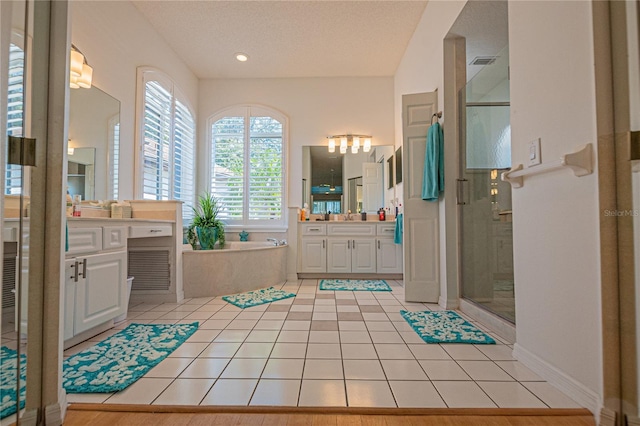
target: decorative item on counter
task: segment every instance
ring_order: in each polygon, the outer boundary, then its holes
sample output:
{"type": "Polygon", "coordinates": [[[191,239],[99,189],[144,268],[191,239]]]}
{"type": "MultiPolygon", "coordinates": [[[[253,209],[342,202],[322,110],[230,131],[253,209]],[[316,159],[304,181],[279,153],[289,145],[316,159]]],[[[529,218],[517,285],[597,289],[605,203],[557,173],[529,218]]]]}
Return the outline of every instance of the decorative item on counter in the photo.
{"type": "Polygon", "coordinates": [[[116,203],[111,204],[111,218],[128,219],[132,217],[132,209],[130,204],[126,203],[120,203],[116,202],[116,203]]]}
{"type": "Polygon", "coordinates": [[[208,250],[213,249],[216,241],[219,241],[220,247],[224,247],[225,242],[224,225],[217,217],[220,207],[216,198],[211,193],[206,193],[199,197],[199,201],[197,206],[193,207],[194,217],[189,229],[190,233],[194,229],[200,243],[201,250],[208,250]]]}
{"type": "Polygon", "coordinates": [[[309,207],[308,203],[304,203],[304,206],[302,210],[303,212],[303,221],[309,221],[310,219],[310,214],[309,207]]]}
{"type": "Polygon", "coordinates": [[[81,201],[81,195],[75,195],[73,198],[73,211],[72,216],[75,217],[80,217],[81,215],[81,209],[80,205],[81,201]]]}
{"type": "Polygon", "coordinates": [[[329,210],[328,212],[324,214],[324,219],[325,221],[329,221],[330,220],[330,216],[331,212],[329,210]]]}
{"type": "Polygon", "coordinates": [[[379,220],[380,221],[384,221],[386,220],[386,216],[384,208],[381,207],[378,212],[379,220]]]}
{"type": "Polygon", "coordinates": [[[244,242],[248,241],[249,233],[244,230],[243,231],[239,233],[239,235],[240,241],[244,241],[244,242]]]}
{"type": "Polygon", "coordinates": [[[361,219],[362,221],[366,221],[367,219],[367,214],[366,212],[362,212],[361,215],[361,219]]]}
{"type": "Polygon", "coordinates": [[[73,215],[73,199],[70,194],[68,189],[67,188],[66,197],[66,216],[68,217],[72,217],[73,215]]]}

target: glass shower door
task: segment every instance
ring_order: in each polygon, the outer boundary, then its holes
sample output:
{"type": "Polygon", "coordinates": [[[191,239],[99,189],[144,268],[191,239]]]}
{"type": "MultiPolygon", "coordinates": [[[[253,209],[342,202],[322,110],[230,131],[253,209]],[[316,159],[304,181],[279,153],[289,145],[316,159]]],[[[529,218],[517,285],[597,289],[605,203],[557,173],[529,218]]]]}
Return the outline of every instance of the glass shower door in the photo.
{"type": "Polygon", "coordinates": [[[515,323],[511,197],[511,185],[500,180],[501,172],[509,170],[511,163],[511,151],[509,114],[508,47],[498,54],[495,62],[486,66],[468,82],[459,94],[460,116],[460,172],[458,182],[458,201],[461,211],[461,239],[460,243],[461,257],[461,289],[462,297],[503,318],[510,322],[515,323]]]}

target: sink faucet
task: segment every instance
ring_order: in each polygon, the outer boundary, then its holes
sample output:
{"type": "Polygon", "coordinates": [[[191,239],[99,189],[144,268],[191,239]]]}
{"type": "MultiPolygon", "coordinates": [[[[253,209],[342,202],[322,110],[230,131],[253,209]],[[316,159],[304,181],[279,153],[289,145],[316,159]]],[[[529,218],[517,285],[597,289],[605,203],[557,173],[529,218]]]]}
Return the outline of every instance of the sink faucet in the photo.
{"type": "Polygon", "coordinates": [[[279,244],[277,239],[275,238],[267,238],[267,241],[269,241],[273,242],[275,246],[278,246],[279,244]]]}
{"type": "Polygon", "coordinates": [[[351,212],[352,211],[348,210],[346,215],[345,216],[345,221],[351,221],[352,219],[351,212]]]}

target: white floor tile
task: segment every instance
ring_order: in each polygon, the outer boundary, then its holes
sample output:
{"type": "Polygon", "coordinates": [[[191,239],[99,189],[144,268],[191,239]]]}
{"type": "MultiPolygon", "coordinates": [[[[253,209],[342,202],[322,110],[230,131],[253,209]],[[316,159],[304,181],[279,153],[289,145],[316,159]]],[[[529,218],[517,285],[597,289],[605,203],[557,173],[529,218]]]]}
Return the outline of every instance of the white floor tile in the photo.
{"type": "Polygon", "coordinates": [[[177,379],[168,387],[164,391],[157,399],[153,401],[153,405],[198,405],[203,398],[211,388],[215,381],[214,379],[189,378],[191,379],[177,379]]]}
{"type": "Polygon", "coordinates": [[[223,370],[228,364],[230,360],[226,358],[197,358],[180,374],[180,378],[218,378],[223,370]]]}
{"type": "Polygon", "coordinates": [[[394,331],[395,332],[370,332],[371,338],[374,343],[399,343],[404,344],[404,341],[400,335],[400,334],[394,331]]]}
{"type": "Polygon", "coordinates": [[[403,408],[445,408],[446,405],[431,382],[427,381],[391,381],[390,379],[389,383],[396,400],[398,407],[403,408]]]}
{"type": "Polygon", "coordinates": [[[249,405],[268,406],[297,406],[298,399],[301,382],[300,380],[281,380],[261,379],[258,383],[253,396],[249,405]]]}
{"type": "Polygon", "coordinates": [[[337,312],[336,305],[331,304],[333,305],[314,305],[313,312],[316,313],[333,313],[335,314],[337,312]]]}
{"type": "Polygon", "coordinates": [[[236,318],[239,314],[238,312],[218,311],[220,312],[215,313],[210,319],[211,320],[231,320],[236,318]]]}
{"type": "Polygon", "coordinates": [[[252,320],[234,319],[227,325],[225,329],[228,330],[251,330],[257,324],[258,320],[252,320]]]}
{"type": "MultiPolygon", "coordinates": [[[[169,312],[165,313],[158,319],[163,320],[178,320],[183,319],[189,316],[191,314],[188,312],[179,312],[173,311],[175,312],[169,312]]],[[[137,316],[134,320],[136,322],[140,322],[138,321],[144,319],[139,317],[141,316],[137,316]]],[[[199,321],[203,323],[207,321],[199,321]]]]}
{"type": "Polygon", "coordinates": [[[244,311],[246,312],[242,312],[235,317],[236,320],[257,320],[262,319],[260,318],[264,316],[262,312],[250,312],[244,311]]]}
{"type": "Polygon", "coordinates": [[[240,347],[236,353],[234,357],[237,358],[268,358],[274,345],[273,341],[272,343],[264,342],[260,343],[254,342],[244,342],[240,347]]]}
{"type": "Polygon", "coordinates": [[[270,356],[272,358],[297,359],[301,358],[305,358],[306,353],[307,345],[306,343],[276,343],[274,347],[270,356]]]}
{"type": "Polygon", "coordinates": [[[399,312],[394,312],[396,313],[390,312],[389,312],[385,315],[393,322],[394,322],[404,321],[404,319],[400,314],[399,312]]]}
{"type": "Polygon", "coordinates": [[[515,382],[476,382],[500,408],[548,408],[545,404],[527,389],[519,383],[515,382]]]}
{"type": "Polygon", "coordinates": [[[250,330],[224,330],[213,340],[216,342],[243,342],[246,338],[250,332],[250,330]]]}
{"type": "Polygon", "coordinates": [[[308,359],[342,359],[340,344],[336,343],[309,343],[308,345],[306,357],[308,359]]]}
{"type": "Polygon", "coordinates": [[[378,356],[375,349],[373,345],[369,343],[365,344],[360,344],[342,343],[342,359],[347,360],[351,359],[358,360],[373,359],[377,360],[378,356]]]}
{"type": "Polygon", "coordinates": [[[175,358],[179,357],[190,358],[196,358],[208,345],[208,343],[202,342],[196,342],[194,343],[184,343],[178,347],[175,351],[171,353],[168,357],[175,358]]]}
{"type": "Polygon", "coordinates": [[[201,405],[248,405],[250,399],[257,384],[257,379],[219,379],[202,401],[201,405]]]}
{"type": "Polygon", "coordinates": [[[353,407],[397,407],[388,383],[386,380],[376,381],[354,380],[346,380],[348,406],[353,407]]]}
{"type": "Polygon", "coordinates": [[[270,358],[267,363],[261,377],[264,379],[301,379],[305,360],[301,359],[278,359],[270,358]]]}
{"type": "Polygon", "coordinates": [[[363,379],[376,380],[386,380],[384,372],[378,360],[343,360],[344,370],[345,379],[365,380],[363,379]]]}
{"type": "Polygon", "coordinates": [[[160,377],[169,378],[174,378],[179,376],[191,363],[195,359],[191,358],[171,358],[167,357],[157,365],[144,375],[144,377],[149,378],[162,378],[160,377]]]}
{"type": "Polygon", "coordinates": [[[344,331],[367,331],[364,321],[339,321],[339,329],[341,332],[344,331]]]}
{"type": "Polygon", "coordinates": [[[204,342],[209,343],[214,340],[214,338],[222,331],[220,330],[212,329],[208,330],[200,329],[187,339],[186,343],[200,342],[204,342]]]}
{"type": "Polygon", "coordinates": [[[283,331],[291,330],[298,331],[305,330],[309,330],[310,328],[311,321],[309,320],[306,321],[302,320],[289,320],[284,322],[284,324],[282,328],[283,331]]]}
{"type": "Polygon", "coordinates": [[[228,325],[231,323],[232,319],[209,319],[201,324],[199,328],[206,329],[224,329],[228,325]]]}
{"type": "Polygon", "coordinates": [[[459,365],[455,361],[437,360],[420,360],[419,362],[423,369],[426,373],[430,380],[434,381],[439,380],[445,381],[464,380],[469,380],[471,379],[459,365]]]}
{"type": "Polygon", "coordinates": [[[381,360],[382,365],[386,376],[388,380],[428,380],[427,376],[422,369],[417,360],[381,360]]]}
{"type": "Polygon", "coordinates": [[[163,392],[165,388],[169,386],[174,379],[162,378],[141,378],[123,391],[114,394],[104,403],[109,404],[150,404],[154,400],[163,392]]]}
{"type": "Polygon", "coordinates": [[[215,342],[206,347],[201,354],[200,357],[219,358],[232,358],[242,344],[239,342],[215,342]]]}
{"type": "Polygon", "coordinates": [[[279,332],[278,330],[253,330],[246,338],[245,342],[275,342],[278,336],[279,332]]]}
{"type": "Polygon", "coordinates": [[[280,330],[284,324],[284,320],[260,320],[255,326],[256,331],[257,330],[280,330]]]}
{"type": "Polygon", "coordinates": [[[342,362],[339,360],[311,360],[307,359],[305,363],[303,377],[305,380],[310,379],[328,380],[335,379],[343,379],[343,371],[342,362]]]}
{"type": "Polygon", "coordinates": [[[526,367],[521,363],[517,361],[496,361],[497,365],[504,370],[511,376],[518,381],[525,382],[534,381],[545,381],[532,371],[526,367]]]}
{"type": "Polygon", "coordinates": [[[309,336],[309,343],[340,343],[340,339],[339,336],[338,331],[317,331],[311,330],[309,336]]]}
{"type": "Polygon", "coordinates": [[[309,337],[309,331],[288,330],[284,330],[280,332],[277,341],[278,343],[283,342],[293,343],[300,342],[307,342],[309,337]]]}
{"type": "Polygon", "coordinates": [[[337,305],[337,312],[360,312],[360,310],[358,306],[352,305],[337,305]]]}
{"type": "Polygon", "coordinates": [[[265,312],[262,316],[261,320],[285,320],[285,319],[288,314],[288,312],[265,312]]]}
{"type": "Polygon", "coordinates": [[[366,324],[368,331],[396,331],[395,327],[394,327],[392,322],[388,321],[367,321],[366,324]]]}
{"type": "Polygon", "coordinates": [[[230,361],[220,378],[229,379],[227,378],[238,379],[259,378],[265,366],[267,359],[259,359],[247,358],[235,359],[235,358],[230,361]]]}
{"type": "Polygon", "coordinates": [[[333,320],[333,321],[337,320],[337,313],[331,312],[317,312],[313,312],[312,320],[333,320]]]}
{"type": "Polygon", "coordinates": [[[292,305],[290,309],[290,312],[312,312],[313,310],[313,305],[292,305]]]}
{"type": "Polygon", "coordinates": [[[475,382],[471,381],[437,381],[433,383],[438,392],[444,400],[448,407],[453,408],[495,408],[496,406],[491,400],[475,382]]]}
{"type": "Polygon", "coordinates": [[[477,350],[478,349],[490,359],[496,361],[509,361],[514,360],[512,353],[513,350],[509,347],[504,345],[476,345],[477,350]]]}
{"type": "Polygon", "coordinates": [[[370,333],[366,331],[344,331],[340,330],[340,341],[346,343],[351,343],[355,344],[360,343],[371,343],[370,333]]]}
{"type": "Polygon", "coordinates": [[[400,359],[413,360],[416,358],[414,356],[407,346],[403,344],[374,344],[375,348],[378,355],[379,359],[400,359]]]}
{"type": "Polygon", "coordinates": [[[389,318],[386,313],[377,313],[363,312],[362,314],[365,321],[389,321],[389,318]]]}
{"type": "Polygon", "coordinates": [[[207,320],[214,314],[211,312],[201,311],[198,311],[191,313],[185,317],[184,318],[184,319],[201,321],[207,320]]]}
{"type": "MultiPolygon", "coordinates": [[[[66,396],[67,402],[72,403],[97,403],[97,404],[105,402],[113,394],[109,393],[88,393],[82,394],[72,393],[68,393],[66,396]]],[[[7,420],[8,418],[2,420],[9,422],[6,424],[13,424],[16,420],[7,420]]]]}
{"type": "Polygon", "coordinates": [[[346,406],[346,401],[345,384],[343,380],[303,380],[302,382],[298,406],[346,406]]]}
{"type": "Polygon", "coordinates": [[[540,399],[551,408],[582,408],[577,403],[547,382],[525,382],[521,384],[535,394],[540,399]]]}
{"type": "Polygon", "coordinates": [[[458,361],[458,363],[473,380],[480,381],[513,381],[514,379],[492,361],[458,361]]]}
{"type": "Polygon", "coordinates": [[[441,344],[440,346],[455,360],[488,360],[488,358],[473,345],[465,344],[441,344]]]}
{"type": "Polygon", "coordinates": [[[446,351],[438,345],[422,343],[420,344],[408,344],[409,348],[414,355],[416,359],[433,360],[451,360],[451,358],[446,351]]]}

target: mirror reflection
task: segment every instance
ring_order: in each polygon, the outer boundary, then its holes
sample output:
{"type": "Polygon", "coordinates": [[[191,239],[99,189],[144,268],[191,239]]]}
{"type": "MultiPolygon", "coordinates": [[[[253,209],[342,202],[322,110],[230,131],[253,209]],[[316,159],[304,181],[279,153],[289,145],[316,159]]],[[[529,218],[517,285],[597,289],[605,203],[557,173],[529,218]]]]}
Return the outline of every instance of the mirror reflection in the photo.
{"type": "Polygon", "coordinates": [[[353,213],[374,213],[392,198],[385,189],[384,184],[387,172],[384,167],[386,160],[392,157],[394,150],[393,146],[374,146],[368,154],[361,150],[356,154],[350,153],[342,154],[338,152],[330,153],[326,146],[304,146],[303,151],[303,199],[302,204],[307,203],[312,214],[338,213],[343,214],[349,210],[353,213]]]}
{"type": "Polygon", "coordinates": [[[94,86],[89,89],[71,89],[70,98],[68,157],[68,189],[71,196],[81,195],[83,199],[94,199],[101,200],[118,198],[117,185],[118,156],[119,150],[120,102],[94,86]]]}

